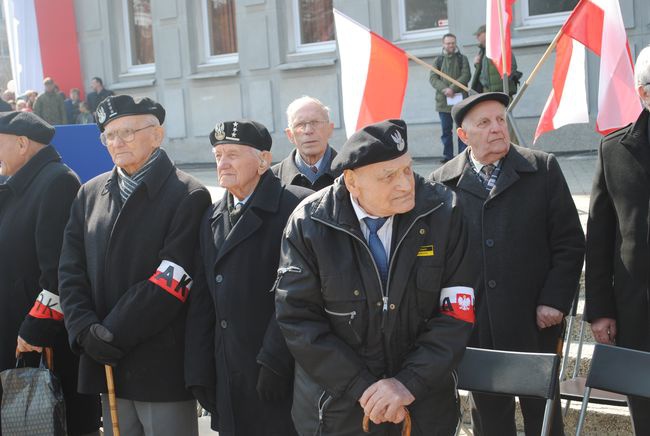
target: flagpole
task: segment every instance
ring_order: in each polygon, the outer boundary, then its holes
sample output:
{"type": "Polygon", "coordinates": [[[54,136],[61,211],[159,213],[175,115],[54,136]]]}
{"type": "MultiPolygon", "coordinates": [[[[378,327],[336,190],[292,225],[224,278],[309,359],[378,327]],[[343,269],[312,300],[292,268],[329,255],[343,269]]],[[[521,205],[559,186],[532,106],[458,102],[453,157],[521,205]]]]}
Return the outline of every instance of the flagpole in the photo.
{"type": "Polygon", "coordinates": [[[509,86],[507,70],[506,65],[506,52],[505,48],[506,44],[505,39],[505,31],[503,23],[503,9],[502,5],[504,0],[498,0],[498,10],[499,32],[501,48],[502,65],[503,75],[503,92],[509,95],[509,86]]]}
{"type": "Polygon", "coordinates": [[[464,91],[471,94],[473,93],[468,86],[463,84],[450,76],[422,60],[415,56],[405,51],[406,56],[410,59],[419,64],[427,68],[458,87],[464,91]]]}
{"type": "Polygon", "coordinates": [[[524,83],[521,89],[510,104],[507,109],[508,112],[512,112],[512,111],[519,101],[529,85],[533,81],[539,70],[548,58],[556,46],[563,32],[561,28],[556,35],[546,50],[543,55],[534,68],[524,83]]]}

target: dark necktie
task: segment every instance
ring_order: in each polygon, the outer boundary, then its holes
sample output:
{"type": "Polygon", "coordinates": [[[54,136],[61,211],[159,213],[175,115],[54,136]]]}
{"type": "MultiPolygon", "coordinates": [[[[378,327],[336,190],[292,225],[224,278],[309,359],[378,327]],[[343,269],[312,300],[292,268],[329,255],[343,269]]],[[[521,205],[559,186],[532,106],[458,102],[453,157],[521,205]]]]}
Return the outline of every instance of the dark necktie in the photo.
{"type": "Polygon", "coordinates": [[[367,217],[363,219],[370,232],[368,239],[368,244],[373,257],[380,273],[382,283],[385,288],[388,274],[388,260],[386,252],[382,243],[377,233],[386,222],[387,218],[377,218],[375,219],[367,217]]]}
{"type": "Polygon", "coordinates": [[[240,202],[236,204],[236,205],[229,208],[229,217],[231,225],[232,226],[234,227],[236,223],[237,223],[241,216],[243,211],[243,203],[240,202]]]}
{"type": "Polygon", "coordinates": [[[318,172],[318,168],[314,165],[315,166],[310,166],[311,171],[315,174],[319,173],[318,172]]]}
{"type": "Polygon", "coordinates": [[[479,173],[478,173],[484,187],[484,188],[489,189],[489,181],[496,167],[492,164],[487,164],[489,165],[484,165],[481,169],[479,173]]]}

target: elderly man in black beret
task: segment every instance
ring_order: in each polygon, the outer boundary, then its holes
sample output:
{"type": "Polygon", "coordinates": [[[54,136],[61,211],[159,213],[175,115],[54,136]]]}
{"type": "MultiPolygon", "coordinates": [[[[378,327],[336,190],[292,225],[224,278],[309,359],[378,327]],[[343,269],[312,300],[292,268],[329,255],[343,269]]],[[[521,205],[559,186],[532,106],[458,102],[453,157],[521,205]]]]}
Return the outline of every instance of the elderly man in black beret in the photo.
{"type": "MultiPolygon", "coordinates": [[[[569,311],[577,288],[584,256],[584,235],[572,197],[557,161],[553,155],[511,144],[506,119],[507,94],[495,93],[476,94],[453,106],[452,113],[459,128],[458,135],[469,146],[468,150],[434,172],[432,177],[455,190],[460,199],[470,235],[470,256],[480,266],[474,286],[477,291],[477,323],[469,345],[481,348],[528,352],[555,352],[558,340],[562,333],[562,319],[569,311]]],[[[473,423],[478,435],[516,436],[514,398],[474,393],[473,423]]],[[[520,398],[526,434],[540,434],[545,405],[543,400],[520,398]]],[[[562,417],[557,400],[551,431],[555,436],[563,434],[562,417]]]]}
{"type": "Polygon", "coordinates": [[[0,175],[9,178],[0,188],[0,371],[15,367],[17,354],[21,353],[28,364],[38,365],[39,356],[31,352],[42,352],[44,347],[53,347],[55,373],[62,383],[66,404],[68,434],[75,436],[90,433],[97,434],[99,427],[99,397],[77,394],[77,378],[78,358],[73,355],[68,345],[59,298],[59,284],[57,272],[64,228],[68,220],[70,207],[80,186],[77,176],[64,164],[56,150],[49,144],[54,134],[54,128],[35,114],[24,112],[9,112],[0,114],[0,175]]]}
{"type": "Polygon", "coordinates": [[[108,97],[100,103],[95,114],[102,140],[115,164],[114,170],[98,176],[82,186],[72,207],[70,220],[66,228],[59,271],[61,299],[71,346],[80,355],[79,390],[85,393],[102,393],[105,434],[112,434],[111,418],[108,409],[104,365],[113,365],[120,430],[124,435],[194,435],[198,434],[195,403],[183,380],[184,331],[188,297],[191,293],[200,218],[210,203],[209,193],[197,180],[177,169],[160,146],[163,140],[165,111],[161,105],[147,98],[136,101],[128,95],[108,97]]]}
{"type": "Polygon", "coordinates": [[[474,319],[471,269],[466,260],[467,237],[455,194],[441,184],[431,184],[413,172],[411,158],[407,151],[407,130],[403,120],[388,120],[364,128],[350,137],[332,164],[344,173],[333,185],[320,191],[298,206],[285,229],[276,289],[276,306],[278,322],[296,362],[293,415],[299,434],[340,435],[361,435],[364,413],[374,423],[369,430],[374,435],[400,435],[400,423],[410,414],[414,435],[453,435],[459,419],[453,372],[461,357],[472,329],[474,319]]]}
{"type": "Polygon", "coordinates": [[[212,428],[222,436],[289,436],[295,434],[290,412],[292,399],[293,361],[275,319],[272,289],[278,266],[282,232],[289,216],[299,202],[312,191],[301,187],[284,185],[270,170],[272,139],[266,128],[253,120],[218,122],[210,137],[216,159],[219,183],[227,191],[206,213],[201,224],[200,239],[202,272],[198,273],[189,306],[186,353],[186,382],[201,404],[212,413],[212,428]]]}

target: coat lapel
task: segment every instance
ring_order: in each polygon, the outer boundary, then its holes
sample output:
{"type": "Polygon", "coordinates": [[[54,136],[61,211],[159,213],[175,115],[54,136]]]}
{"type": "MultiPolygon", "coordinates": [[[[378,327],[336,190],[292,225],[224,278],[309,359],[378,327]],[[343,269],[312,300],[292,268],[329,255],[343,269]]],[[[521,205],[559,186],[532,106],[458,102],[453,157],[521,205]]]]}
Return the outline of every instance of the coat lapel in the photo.
{"type": "Polygon", "coordinates": [[[456,181],[451,185],[455,185],[457,188],[472,194],[484,200],[488,197],[488,191],[484,188],[471,166],[468,159],[468,153],[466,152],[455,158],[450,162],[442,167],[438,179],[441,183],[448,184],[449,182],[456,181]]]}
{"type": "Polygon", "coordinates": [[[490,192],[488,197],[488,201],[494,198],[502,193],[520,179],[519,173],[526,172],[537,172],[537,166],[536,161],[532,155],[529,159],[521,154],[521,148],[512,144],[510,149],[503,161],[501,171],[494,187],[490,192]]]}
{"type": "Polygon", "coordinates": [[[646,177],[650,178],[650,139],[648,136],[648,125],[650,114],[647,110],[644,109],[638,119],[624,135],[620,142],[624,146],[625,146],[638,162],[644,170],[646,177]]]}

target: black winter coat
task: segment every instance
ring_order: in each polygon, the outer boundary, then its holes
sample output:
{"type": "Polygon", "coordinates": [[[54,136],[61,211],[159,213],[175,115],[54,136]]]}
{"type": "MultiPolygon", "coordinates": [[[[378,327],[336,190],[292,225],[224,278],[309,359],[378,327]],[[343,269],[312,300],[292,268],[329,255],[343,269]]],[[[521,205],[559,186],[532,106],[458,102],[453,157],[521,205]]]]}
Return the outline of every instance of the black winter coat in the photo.
{"type": "Polygon", "coordinates": [[[312,184],[306,176],[301,173],[295,163],[295,159],[297,150],[295,149],[283,160],[272,167],[271,169],[276,176],[286,185],[290,185],[301,186],[316,191],[331,185],[334,181],[341,173],[340,171],[331,171],[331,163],[338,153],[333,148],[328,145],[330,149],[330,154],[329,161],[323,163],[327,166],[325,172],[312,184]]]}
{"type": "Polygon", "coordinates": [[[460,198],[470,237],[470,256],[482,267],[475,285],[477,289],[477,322],[471,345],[486,348],[517,351],[539,351],[554,352],[561,327],[557,325],[540,331],[536,324],[536,309],[538,305],[546,305],[568,313],[577,288],[584,256],[584,235],[574,202],[557,161],[553,155],[512,145],[503,162],[496,185],[489,194],[481,184],[469,161],[468,153],[463,153],[433,173],[432,178],[453,188],[460,198]]]}
{"type": "Polygon", "coordinates": [[[66,228],[59,271],[60,291],[71,347],[81,354],[79,381],[79,391],[90,393],[106,392],[104,367],[84,353],[77,342],[79,335],[93,323],[101,323],[115,335],[113,344],[127,353],[114,369],[116,395],[121,398],[140,401],[178,401],[190,399],[191,395],[185,388],[183,377],[186,299],[191,287],[200,218],[210,203],[210,194],[197,180],[177,169],[163,150],[143,180],[122,207],[115,170],[101,175],[84,184],[73,204],[69,223],[66,228]]]}
{"type": "Polygon", "coordinates": [[[218,415],[213,415],[212,428],[222,435],[288,436],[295,433],[290,415],[291,399],[274,404],[261,401],[256,391],[256,385],[260,363],[291,381],[293,374],[293,360],[275,320],[273,287],[278,267],[282,232],[289,216],[301,199],[313,192],[300,187],[283,185],[269,170],[261,179],[237,224],[231,228],[227,206],[227,193],[207,211],[202,221],[200,237],[202,274],[197,276],[196,285],[191,296],[188,318],[186,354],[186,386],[216,387],[218,415]]]}
{"type": "Polygon", "coordinates": [[[636,122],[603,138],[600,147],[592,191],[589,217],[587,229],[586,280],[586,300],[585,317],[589,322],[602,317],[614,318],[617,323],[617,345],[650,352],[650,304],[648,294],[650,279],[649,205],[650,197],[650,140],[648,135],[649,111],[644,109],[636,122]]]}
{"type": "MultiPolygon", "coordinates": [[[[370,385],[382,378],[395,377],[414,395],[415,400],[409,408],[413,423],[413,435],[453,435],[458,419],[453,371],[461,358],[472,329],[472,319],[462,320],[461,313],[473,316],[470,285],[475,281],[466,261],[467,237],[455,193],[440,184],[432,184],[416,175],[415,208],[407,213],[395,216],[385,304],[378,271],[360,227],[342,176],[332,186],[316,193],[298,207],[290,219],[284,235],[276,297],[277,319],[296,362],[293,415],[297,430],[302,435],[360,435],[363,412],[358,400],[370,385]],[[446,297],[453,286],[463,287],[468,303],[464,310],[450,304],[446,297]]],[[[370,425],[373,435],[398,435],[401,427],[392,424],[370,425]]]]}
{"type": "MultiPolygon", "coordinates": [[[[0,371],[16,366],[15,352],[18,334],[32,345],[53,347],[55,373],[62,383],[66,400],[68,432],[72,435],[91,432],[99,429],[99,405],[97,397],[76,394],[78,359],[71,351],[67,343],[59,297],[59,286],[57,272],[64,228],[68,220],[71,204],[80,186],[79,179],[63,162],[53,146],[47,146],[36,154],[13,176],[4,184],[0,185],[0,301],[0,371]]],[[[38,357],[29,355],[25,359],[38,363],[38,357]]]]}

